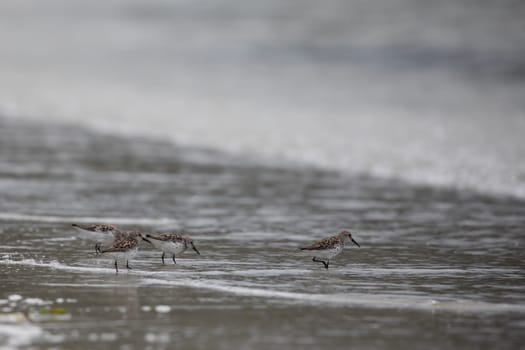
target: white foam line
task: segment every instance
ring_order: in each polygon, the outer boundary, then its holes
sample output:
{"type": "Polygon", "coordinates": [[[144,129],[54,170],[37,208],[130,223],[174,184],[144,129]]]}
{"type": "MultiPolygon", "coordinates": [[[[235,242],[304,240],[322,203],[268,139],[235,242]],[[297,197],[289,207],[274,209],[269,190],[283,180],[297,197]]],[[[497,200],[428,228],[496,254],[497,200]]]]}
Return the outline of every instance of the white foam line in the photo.
{"type": "Polygon", "coordinates": [[[433,311],[439,311],[439,310],[456,312],[479,313],[525,312],[525,305],[513,304],[492,303],[464,300],[437,301],[427,297],[413,296],[399,296],[380,294],[362,294],[358,293],[338,294],[313,294],[279,291],[266,289],[242,287],[237,286],[225,285],[211,281],[204,282],[192,280],[161,280],[149,278],[143,281],[147,284],[154,284],[184,286],[188,286],[200,289],[208,289],[237,295],[268,298],[275,298],[288,299],[303,302],[317,304],[321,303],[327,305],[386,309],[407,309],[433,311]]]}
{"type": "MultiPolygon", "coordinates": [[[[268,269],[244,269],[246,270],[229,271],[225,271],[225,274],[229,275],[248,276],[263,276],[267,277],[272,276],[281,276],[292,275],[294,276],[308,274],[312,274],[312,270],[300,269],[288,269],[284,270],[268,269]]],[[[203,273],[206,274],[206,272],[203,273]]]]}
{"type": "Polygon", "coordinates": [[[7,265],[19,265],[28,266],[43,267],[57,269],[61,270],[82,272],[89,273],[115,273],[114,269],[107,268],[87,267],[73,266],[65,265],[55,260],[48,262],[38,261],[34,259],[25,259],[19,260],[1,259],[0,264],[7,265]]]}
{"type": "Polygon", "coordinates": [[[0,213],[0,220],[5,221],[20,221],[33,222],[56,223],[109,223],[119,225],[135,225],[148,226],[171,225],[177,225],[178,221],[170,218],[136,218],[114,217],[88,217],[66,216],[33,215],[29,214],[9,213],[0,213]]]}
{"type": "MultiPolygon", "coordinates": [[[[107,274],[114,275],[115,271],[112,259],[101,258],[100,260],[107,260],[108,262],[107,267],[77,266],[66,265],[56,260],[49,261],[49,262],[40,261],[33,259],[24,259],[18,260],[4,259],[0,259],[0,265],[11,265],[30,266],[48,268],[65,271],[99,274],[107,274]]],[[[145,276],[158,276],[169,275],[171,276],[176,275],[178,276],[188,274],[188,272],[183,272],[149,271],[133,269],[125,271],[126,275],[145,276]]],[[[124,268],[121,272],[124,272],[124,268]]]]}
{"type": "MultiPolygon", "coordinates": [[[[147,277],[141,282],[146,285],[164,285],[190,287],[198,289],[206,289],[231,294],[244,296],[276,299],[286,299],[309,304],[320,304],[337,307],[339,306],[384,309],[406,309],[426,311],[443,311],[465,313],[525,313],[525,305],[521,304],[493,303],[469,300],[435,300],[430,297],[409,295],[373,294],[352,293],[342,294],[316,294],[280,291],[267,289],[229,285],[220,281],[210,280],[197,280],[193,278],[180,278],[183,274],[174,272],[133,270],[128,274],[147,277]],[[177,279],[166,279],[152,278],[151,275],[171,277],[177,275],[177,279]]],[[[0,264],[11,265],[30,265],[65,270],[94,273],[115,274],[114,270],[110,268],[77,267],[65,265],[57,261],[45,262],[39,262],[33,259],[17,260],[2,259],[0,264]]]]}
{"type": "MultiPolygon", "coordinates": [[[[483,274],[506,273],[520,273],[522,270],[510,268],[509,269],[495,268],[474,268],[464,269],[442,268],[412,268],[395,267],[391,268],[365,268],[359,269],[360,274],[375,275],[391,275],[395,274],[406,275],[444,275],[449,276],[452,274],[483,274]]],[[[355,274],[355,269],[351,271],[355,274]]]]}
{"type": "Polygon", "coordinates": [[[124,285],[121,283],[108,284],[108,283],[101,284],[95,285],[84,283],[39,283],[39,285],[53,287],[77,287],[84,288],[88,287],[101,288],[121,288],[125,286],[126,287],[133,287],[137,285],[131,285],[133,284],[124,285]]]}

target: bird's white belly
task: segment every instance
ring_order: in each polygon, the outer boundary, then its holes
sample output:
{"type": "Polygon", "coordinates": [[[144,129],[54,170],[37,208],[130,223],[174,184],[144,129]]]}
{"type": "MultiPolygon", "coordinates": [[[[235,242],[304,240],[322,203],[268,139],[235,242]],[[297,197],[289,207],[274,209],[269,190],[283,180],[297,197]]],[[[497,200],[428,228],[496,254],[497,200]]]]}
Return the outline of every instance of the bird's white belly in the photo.
{"type": "Polygon", "coordinates": [[[110,252],[104,253],[104,255],[114,260],[117,260],[119,264],[124,263],[135,258],[138,252],[138,248],[134,248],[129,250],[125,252],[110,252]]]}
{"type": "Polygon", "coordinates": [[[75,227],[75,228],[78,232],[76,236],[79,238],[84,239],[90,240],[94,242],[100,242],[104,245],[106,245],[112,242],[113,242],[114,238],[113,234],[110,232],[96,232],[90,231],[75,227]]]}
{"type": "Polygon", "coordinates": [[[154,246],[165,253],[172,254],[178,254],[184,251],[184,244],[181,242],[163,241],[155,240],[151,240],[154,246]]]}
{"type": "Polygon", "coordinates": [[[337,247],[330,249],[321,250],[315,251],[315,256],[319,258],[328,259],[330,259],[340,254],[343,249],[343,247],[341,246],[337,246],[337,247]]]}

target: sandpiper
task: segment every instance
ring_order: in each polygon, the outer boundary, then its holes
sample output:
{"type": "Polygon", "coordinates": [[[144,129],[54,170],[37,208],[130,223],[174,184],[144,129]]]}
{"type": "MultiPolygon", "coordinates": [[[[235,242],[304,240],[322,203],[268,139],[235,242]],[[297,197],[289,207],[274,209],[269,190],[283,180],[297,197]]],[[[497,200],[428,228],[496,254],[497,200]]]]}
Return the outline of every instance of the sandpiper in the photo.
{"type": "Polygon", "coordinates": [[[325,238],[308,246],[300,248],[301,250],[306,251],[311,251],[315,254],[312,260],[315,262],[322,262],[327,270],[330,262],[329,260],[334,257],[341,253],[343,249],[345,244],[345,240],[347,239],[355,244],[360,247],[360,245],[353,239],[350,231],[345,230],[338,233],[337,235],[325,238]]]}
{"type": "Polygon", "coordinates": [[[126,268],[131,269],[129,265],[129,261],[137,255],[138,249],[139,238],[148,242],[151,243],[151,241],[144,237],[142,233],[136,231],[134,232],[130,232],[123,235],[118,238],[113,242],[112,246],[106,249],[99,249],[100,253],[104,254],[108,254],[112,256],[115,260],[114,264],[117,274],[118,272],[118,261],[126,260],[126,268]]]}
{"type": "Polygon", "coordinates": [[[97,254],[100,253],[100,247],[102,244],[107,245],[114,241],[118,236],[120,231],[117,227],[113,225],[103,224],[71,224],[74,228],[83,233],[82,238],[86,238],[92,240],[96,242],[95,247],[95,251],[97,254]]]}
{"type": "Polygon", "coordinates": [[[196,253],[200,255],[200,253],[195,246],[191,237],[187,236],[183,236],[179,234],[162,234],[158,235],[146,234],[146,237],[150,239],[150,243],[156,248],[162,252],[162,262],[164,265],[164,258],[166,253],[172,254],[172,260],[176,265],[175,255],[180,254],[186,251],[189,244],[196,253]]]}

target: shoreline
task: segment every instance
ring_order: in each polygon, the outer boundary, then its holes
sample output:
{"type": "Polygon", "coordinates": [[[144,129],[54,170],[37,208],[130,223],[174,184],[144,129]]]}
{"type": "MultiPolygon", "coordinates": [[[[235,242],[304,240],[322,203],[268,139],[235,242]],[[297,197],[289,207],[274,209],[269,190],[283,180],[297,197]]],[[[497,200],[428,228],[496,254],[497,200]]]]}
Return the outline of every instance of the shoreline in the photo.
{"type": "Polygon", "coordinates": [[[53,129],[57,128],[66,132],[70,131],[80,135],[85,138],[90,136],[102,140],[108,137],[127,143],[140,143],[161,149],[172,149],[178,153],[181,161],[197,166],[201,165],[206,166],[212,165],[237,167],[242,169],[257,168],[290,172],[299,172],[303,171],[316,173],[331,174],[345,179],[362,179],[368,181],[384,182],[398,187],[411,187],[420,192],[442,192],[448,195],[467,198],[478,197],[486,201],[515,201],[517,205],[525,203],[525,198],[515,194],[482,192],[473,188],[461,188],[444,185],[433,185],[421,183],[415,183],[396,177],[384,177],[363,173],[351,173],[335,168],[324,168],[314,165],[298,161],[294,162],[284,159],[254,154],[238,153],[233,153],[202,146],[183,145],[161,136],[141,135],[135,133],[123,132],[113,133],[104,128],[100,128],[89,125],[77,125],[72,122],[63,122],[55,121],[47,123],[35,118],[25,118],[21,120],[0,114],[0,127],[11,125],[15,128],[44,129],[53,129]]]}

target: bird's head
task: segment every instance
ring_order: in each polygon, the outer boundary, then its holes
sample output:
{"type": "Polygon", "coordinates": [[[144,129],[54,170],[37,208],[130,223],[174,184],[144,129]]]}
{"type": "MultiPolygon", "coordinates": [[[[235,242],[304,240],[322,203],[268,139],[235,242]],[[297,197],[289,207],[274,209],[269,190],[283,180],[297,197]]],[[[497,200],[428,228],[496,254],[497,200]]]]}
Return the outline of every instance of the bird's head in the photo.
{"type": "Polygon", "coordinates": [[[346,239],[347,239],[352,242],[359,247],[360,247],[359,243],[358,243],[353,239],[352,234],[349,230],[344,230],[340,232],[339,235],[343,240],[346,239]]]}

